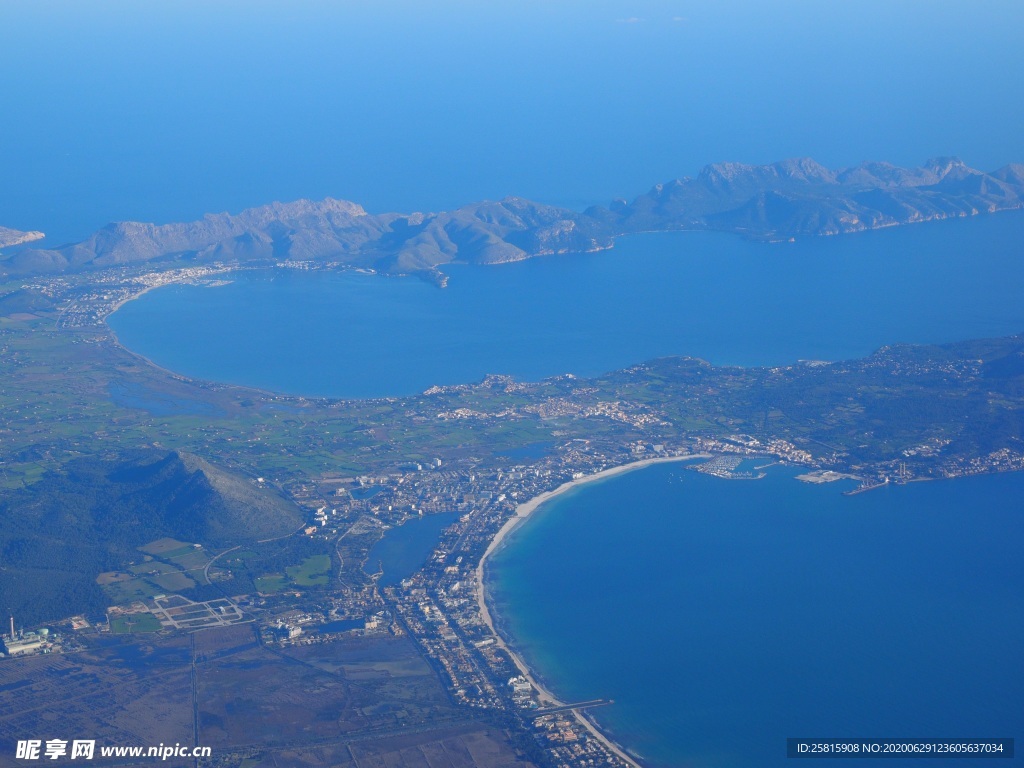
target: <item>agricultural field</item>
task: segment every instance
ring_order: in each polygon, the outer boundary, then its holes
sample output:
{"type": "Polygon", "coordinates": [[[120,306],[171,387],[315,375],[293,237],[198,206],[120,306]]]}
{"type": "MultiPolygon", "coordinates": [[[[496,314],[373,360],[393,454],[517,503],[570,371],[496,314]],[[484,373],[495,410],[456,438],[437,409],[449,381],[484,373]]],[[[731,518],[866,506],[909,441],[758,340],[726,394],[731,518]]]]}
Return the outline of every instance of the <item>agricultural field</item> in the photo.
{"type": "Polygon", "coordinates": [[[95,738],[98,745],[124,746],[191,741],[192,735],[191,655],[188,636],[164,637],[135,634],[94,637],[86,650],[74,653],[33,656],[0,665],[0,766],[13,754],[15,741],[28,738],[95,738]]]}
{"type": "Polygon", "coordinates": [[[160,558],[171,556],[175,553],[186,551],[194,546],[191,543],[179,541],[175,539],[166,537],[154,541],[139,547],[139,550],[149,555],[160,558]]]}
{"type": "Polygon", "coordinates": [[[287,745],[298,739],[328,740],[370,729],[392,729],[396,731],[458,716],[437,678],[408,639],[384,638],[348,638],[271,653],[265,648],[251,648],[226,656],[222,655],[202,668],[199,677],[201,743],[213,746],[235,744],[287,745]]]}
{"type": "Polygon", "coordinates": [[[208,582],[203,571],[212,556],[200,545],[169,538],[162,538],[137,548],[145,555],[143,561],[131,565],[124,571],[102,572],[95,581],[108,597],[111,605],[123,605],[139,600],[150,599],[157,595],[178,593],[208,582]]]}
{"type": "Polygon", "coordinates": [[[509,745],[505,734],[496,728],[473,724],[380,740],[356,740],[344,746],[332,746],[315,749],[289,749],[267,754],[263,759],[251,758],[241,762],[241,768],[279,768],[284,765],[300,768],[317,768],[326,764],[338,768],[473,768],[528,768],[531,764],[523,761],[509,745]]]}
{"type": "Polygon", "coordinates": [[[136,601],[149,599],[164,590],[145,579],[128,573],[115,571],[101,574],[97,577],[96,582],[103,590],[108,599],[109,604],[115,606],[126,605],[136,601]]]}

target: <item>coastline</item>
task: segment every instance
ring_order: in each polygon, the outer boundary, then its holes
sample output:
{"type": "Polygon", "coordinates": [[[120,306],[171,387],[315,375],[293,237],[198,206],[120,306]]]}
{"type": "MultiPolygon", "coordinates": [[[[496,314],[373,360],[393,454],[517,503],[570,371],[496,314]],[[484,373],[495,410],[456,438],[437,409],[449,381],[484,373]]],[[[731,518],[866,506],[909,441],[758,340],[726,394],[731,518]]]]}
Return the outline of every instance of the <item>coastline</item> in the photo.
{"type": "MultiPolygon", "coordinates": [[[[143,283],[141,289],[117,301],[103,315],[101,319],[106,324],[107,319],[126,304],[139,298],[151,291],[161,287],[187,283],[195,280],[197,276],[191,275],[179,274],[165,281],[148,285],[143,283]]],[[[202,268],[209,269],[209,271],[200,276],[204,278],[215,275],[220,275],[252,269],[253,268],[241,265],[210,265],[202,268]]],[[[168,272],[160,272],[161,275],[173,274],[175,270],[168,272]]]]}
{"type": "MultiPolygon", "coordinates": [[[[241,383],[203,378],[166,368],[145,355],[132,349],[122,342],[109,321],[110,317],[125,305],[156,289],[174,285],[186,284],[194,280],[196,276],[182,275],[154,285],[144,285],[138,290],[119,300],[104,311],[98,321],[110,344],[115,348],[172,379],[210,390],[228,390],[250,393],[277,401],[288,400],[303,403],[309,401],[327,402],[336,404],[354,401],[375,401],[390,402],[400,397],[417,396],[423,393],[418,392],[401,395],[389,395],[362,397],[331,395],[313,395],[274,389],[241,383]]],[[[278,265],[234,265],[216,268],[201,277],[252,271],[264,271],[289,267],[278,265]]],[[[346,271],[388,277],[406,277],[410,275],[395,275],[383,274],[372,269],[343,265],[339,267],[327,266],[317,271],[346,271]]]]}
{"type": "MultiPolygon", "coordinates": [[[[125,305],[142,297],[151,291],[168,286],[186,284],[195,277],[183,275],[180,277],[153,285],[145,285],[139,290],[113,304],[100,318],[100,323],[110,343],[113,347],[174,380],[187,383],[206,390],[231,390],[252,393],[275,400],[285,399],[299,401],[314,399],[335,402],[343,402],[352,398],[311,397],[252,386],[199,378],[172,370],[157,363],[143,354],[132,349],[123,343],[109,322],[109,318],[125,305]]],[[[267,267],[232,266],[212,271],[209,275],[225,274],[271,268],[267,267]]]]}
{"type": "MultiPolygon", "coordinates": [[[[567,482],[550,491],[545,492],[517,506],[515,513],[499,530],[489,544],[476,568],[476,598],[482,620],[496,639],[496,644],[507,653],[522,675],[538,691],[540,703],[550,706],[565,706],[567,702],[563,702],[540,682],[522,658],[506,640],[497,629],[488,607],[485,580],[486,563],[489,557],[500,548],[509,534],[525,521],[543,504],[579,486],[657,464],[711,458],[710,454],[699,453],[646,459],[611,468],[567,482]]],[[[581,711],[573,710],[573,714],[577,721],[612,752],[635,768],[641,768],[640,764],[622,748],[601,731],[591,719],[581,711]]]]}
{"type": "Polygon", "coordinates": [[[173,379],[185,381],[198,386],[203,386],[207,383],[184,375],[164,367],[142,354],[134,351],[121,342],[116,332],[109,322],[109,318],[125,305],[140,298],[150,292],[158,288],[186,282],[185,277],[153,285],[145,285],[138,291],[114,303],[110,309],[101,316],[100,321],[104,330],[107,334],[110,342],[116,349],[138,360],[148,366],[173,379]]]}
{"type": "MultiPolygon", "coordinates": [[[[195,278],[191,276],[181,275],[160,283],[150,284],[142,284],[141,289],[115,302],[99,319],[102,326],[108,334],[114,346],[166,374],[177,379],[183,379],[193,382],[198,381],[178,373],[157,364],[149,358],[132,350],[122,343],[109,322],[110,317],[127,304],[140,298],[154,290],[163,287],[183,284],[195,278]]],[[[234,267],[213,270],[210,274],[223,274],[242,269],[234,267]]]]}

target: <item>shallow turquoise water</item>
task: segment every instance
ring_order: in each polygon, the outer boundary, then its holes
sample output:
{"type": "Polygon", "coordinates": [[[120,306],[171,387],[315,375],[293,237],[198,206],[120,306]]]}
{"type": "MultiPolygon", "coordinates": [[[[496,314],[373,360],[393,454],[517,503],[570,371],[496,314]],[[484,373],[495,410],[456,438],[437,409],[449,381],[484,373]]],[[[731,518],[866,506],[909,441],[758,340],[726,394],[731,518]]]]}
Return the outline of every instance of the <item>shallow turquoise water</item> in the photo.
{"type": "Polygon", "coordinates": [[[940,342],[1024,332],[1024,212],[1007,213],[829,238],[811,238],[788,244],[754,243],[723,233],[674,233],[623,238],[614,250],[595,254],[550,257],[491,267],[451,266],[449,287],[443,290],[411,278],[387,279],[365,274],[271,270],[237,273],[232,284],[216,288],[181,285],[158,289],[123,307],[109,319],[122,342],[173,371],[193,376],[301,394],[358,397],[411,394],[434,385],[473,382],[492,372],[531,380],[564,373],[593,375],[664,355],[694,355],[718,364],[755,365],[789,364],[801,359],[842,359],[866,355],[883,345],[899,342],[940,342]]]}
{"type": "MultiPolygon", "coordinates": [[[[725,481],[665,464],[581,487],[541,507],[491,562],[490,583],[501,622],[556,693],[567,699],[612,698],[616,703],[592,713],[619,741],[660,766],[783,766],[786,737],[1013,737],[1023,733],[1024,562],[1020,557],[1024,488],[1024,473],[888,487],[852,497],[841,496],[839,485],[811,486],[792,480],[795,470],[775,468],[761,481],[725,481]]],[[[956,765],[992,765],[991,761],[962,760],[956,765]]]]}

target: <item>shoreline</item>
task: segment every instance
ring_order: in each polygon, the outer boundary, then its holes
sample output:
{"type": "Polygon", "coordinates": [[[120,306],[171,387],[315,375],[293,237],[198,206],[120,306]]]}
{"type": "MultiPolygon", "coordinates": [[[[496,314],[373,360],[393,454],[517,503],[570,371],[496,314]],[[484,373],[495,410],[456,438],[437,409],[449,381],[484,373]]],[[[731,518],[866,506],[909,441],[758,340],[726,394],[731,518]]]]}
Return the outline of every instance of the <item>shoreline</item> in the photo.
{"type": "Polygon", "coordinates": [[[109,318],[128,303],[136,300],[157,288],[184,283],[184,279],[177,279],[154,285],[144,285],[142,289],[115,303],[110,310],[103,315],[100,320],[112,346],[119,351],[128,355],[138,360],[144,364],[173,379],[186,382],[196,386],[203,387],[207,382],[177,373],[156,363],[146,356],[131,349],[121,342],[116,332],[109,322],[109,318]]]}
{"type": "MultiPolygon", "coordinates": [[[[485,580],[486,564],[489,557],[500,548],[509,534],[523,523],[543,504],[579,486],[657,464],[711,458],[710,454],[698,453],[646,459],[611,468],[564,483],[553,490],[542,493],[517,506],[514,515],[508,519],[492,539],[476,567],[476,598],[482,620],[495,638],[497,645],[507,653],[522,675],[538,691],[540,703],[552,706],[565,706],[567,702],[562,701],[540,682],[522,658],[498,630],[488,607],[485,580]]],[[[591,719],[581,711],[573,710],[572,714],[580,724],[611,751],[634,768],[642,768],[640,763],[626,753],[624,749],[599,729],[591,719]]]]}
{"type": "MultiPolygon", "coordinates": [[[[131,349],[121,342],[116,332],[110,324],[109,319],[117,312],[127,304],[140,298],[152,291],[166,286],[186,284],[190,277],[182,276],[163,282],[150,285],[143,284],[141,289],[114,303],[109,310],[100,317],[100,323],[108,334],[113,345],[122,351],[142,361],[148,365],[173,378],[199,384],[200,380],[177,373],[157,364],[149,358],[131,349]]],[[[227,268],[210,273],[212,274],[225,274],[235,270],[231,268],[227,268]]],[[[213,385],[217,382],[209,382],[213,385]]]]}
{"type": "MultiPolygon", "coordinates": [[[[321,396],[305,396],[247,385],[200,378],[187,374],[176,372],[157,363],[145,355],[132,349],[123,343],[110,323],[109,318],[125,305],[142,297],[151,291],[168,286],[186,284],[194,278],[186,276],[153,285],[145,285],[137,292],[118,301],[100,318],[100,322],[109,342],[115,349],[136,359],[145,365],[172,379],[206,390],[230,390],[250,393],[275,400],[285,399],[298,401],[317,400],[336,402],[345,402],[355,399],[321,396]]],[[[232,266],[213,272],[209,275],[225,274],[271,268],[263,267],[232,266]]]]}

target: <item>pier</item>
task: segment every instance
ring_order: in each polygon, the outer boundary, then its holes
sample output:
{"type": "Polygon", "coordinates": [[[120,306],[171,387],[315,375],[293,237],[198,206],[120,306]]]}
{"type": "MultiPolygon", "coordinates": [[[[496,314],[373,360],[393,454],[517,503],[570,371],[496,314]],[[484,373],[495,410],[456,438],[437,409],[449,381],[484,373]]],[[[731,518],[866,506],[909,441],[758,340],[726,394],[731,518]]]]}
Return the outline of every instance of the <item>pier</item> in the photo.
{"type": "Polygon", "coordinates": [[[586,701],[538,709],[524,713],[527,717],[534,718],[557,713],[585,709],[613,704],[615,700],[595,699],[586,701]]]}
{"type": "Polygon", "coordinates": [[[885,478],[884,481],[872,483],[866,481],[855,489],[844,491],[842,495],[851,496],[866,492],[878,488],[883,487],[889,484],[889,478],[885,478]]]}

